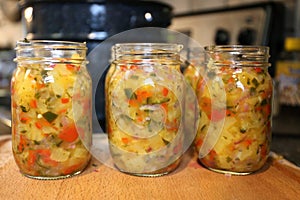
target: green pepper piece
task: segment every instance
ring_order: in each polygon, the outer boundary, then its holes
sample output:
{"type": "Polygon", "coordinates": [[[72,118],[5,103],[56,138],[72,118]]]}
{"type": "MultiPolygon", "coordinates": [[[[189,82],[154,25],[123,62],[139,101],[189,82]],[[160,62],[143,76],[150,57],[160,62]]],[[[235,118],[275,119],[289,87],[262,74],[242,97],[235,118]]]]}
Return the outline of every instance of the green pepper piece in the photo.
{"type": "Polygon", "coordinates": [[[129,78],[135,80],[139,79],[139,76],[135,75],[133,75],[129,78]]]}
{"type": "Polygon", "coordinates": [[[125,88],[124,91],[127,98],[128,99],[136,99],[136,94],[134,93],[133,92],[131,88],[125,88]]]}
{"type": "Polygon", "coordinates": [[[232,160],[232,158],[228,156],[226,158],[227,163],[231,162],[232,160]]]}
{"type": "Polygon", "coordinates": [[[21,106],[20,105],[22,112],[28,112],[29,110],[29,109],[22,105],[21,106]]]}
{"type": "Polygon", "coordinates": [[[261,106],[267,105],[268,103],[266,99],[263,99],[261,103],[261,106]]]}
{"type": "Polygon", "coordinates": [[[50,123],[51,123],[56,119],[58,115],[49,111],[45,113],[44,112],[43,117],[50,123]]]}
{"type": "Polygon", "coordinates": [[[259,85],[259,83],[256,78],[253,78],[251,82],[254,84],[254,85],[256,89],[259,85]]]}

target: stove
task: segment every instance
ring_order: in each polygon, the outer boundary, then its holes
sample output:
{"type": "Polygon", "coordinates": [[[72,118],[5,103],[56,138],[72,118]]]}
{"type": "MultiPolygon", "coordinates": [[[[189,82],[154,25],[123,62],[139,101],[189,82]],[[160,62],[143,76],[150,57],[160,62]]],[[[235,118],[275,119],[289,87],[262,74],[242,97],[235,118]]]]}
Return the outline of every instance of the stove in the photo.
{"type": "Polygon", "coordinates": [[[247,45],[265,45],[270,47],[270,54],[271,56],[270,61],[273,67],[270,68],[270,74],[274,77],[275,65],[276,59],[283,48],[284,36],[284,13],[285,9],[282,3],[276,2],[272,2],[268,3],[264,3],[230,7],[224,9],[206,10],[197,12],[193,12],[176,15],[173,19],[170,29],[178,31],[186,34],[197,41],[200,45],[204,46],[213,44],[220,45],[234,44],[247,45]]]}

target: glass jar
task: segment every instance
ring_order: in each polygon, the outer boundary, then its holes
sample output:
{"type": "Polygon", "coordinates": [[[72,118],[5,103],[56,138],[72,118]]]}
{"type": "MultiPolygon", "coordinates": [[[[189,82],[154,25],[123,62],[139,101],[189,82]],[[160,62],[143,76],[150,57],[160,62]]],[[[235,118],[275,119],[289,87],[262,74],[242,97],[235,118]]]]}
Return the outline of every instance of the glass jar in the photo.
{"type": "Polygon", "coordinates": [[[182,111],[181,107],[184,95],[184,78],[180,71],[180,58],[179,53],[182,47],[182,45],[162,43],[126,43],[122,44],[116,44],[112,49],[112,62],[106,78],[105,90],[106,98],[106,117],[107,129],[111,154],[115,165],[120,171],[133,175],[142,176],[158,176],[166,174],[176,169],[180,162],[182,152],[183,140],[182,111]]]}
{"type": "Polygon", "coordinates": [[[12,149],[15,160],[22,174],[28,177],[39,179],[53,179],[64,178],[81,173],[87,165],[90,159],[90,154],[87,146],[82,144],[91,144],[91,139],[92,135],[91,126],[92,117],[91,112],[91,80],[86,67],[86,45],[83,43],[79,43],[63,41],[28,41],[26,40],[17,42],[16,49],[16,56],[17,68],[12,76],[11,97],[12,101],[11,105],[12,115],[12,149]]]}
{"type": "Polygon", "coordinates": [[[206,57],[206,68],[202,79],[199,80],[197,88],[197,94],[200,112],[200,120],[198,132],[195,141],[195,145],[198,152],[200,162],[206,167],[214,171],[241,175],[245,175],[256,171],[263,167],[266,162],[270,150],[271,130],[271,109],[273,88],[272,84],[272,80],[268,72],[268,68],[269,48],[261,46],[232,46],[211,46],[205,47],[206,57]]]}

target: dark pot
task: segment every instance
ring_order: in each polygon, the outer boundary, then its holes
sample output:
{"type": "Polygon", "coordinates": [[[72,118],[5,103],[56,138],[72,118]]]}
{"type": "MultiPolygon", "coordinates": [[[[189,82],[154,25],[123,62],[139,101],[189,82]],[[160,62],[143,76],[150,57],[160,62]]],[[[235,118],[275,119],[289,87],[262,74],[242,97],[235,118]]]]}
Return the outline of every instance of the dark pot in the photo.
{"type": "Polygon", "coordinates": [[[84,41],[100,41],[120,32],[134,28],[141,27],[166,27],[170,25],[172,16],[172,8],[168,5],[162,3],[147,1],[130,0],[122,1],[85,0],[28,0],[23,0],[19,2],[22,9],[22,17],[25,27],[28,39],[58,39],[84,41]],[[146,19],[145,15],[147,13],[151,13],[151,17],[146,19]]]}

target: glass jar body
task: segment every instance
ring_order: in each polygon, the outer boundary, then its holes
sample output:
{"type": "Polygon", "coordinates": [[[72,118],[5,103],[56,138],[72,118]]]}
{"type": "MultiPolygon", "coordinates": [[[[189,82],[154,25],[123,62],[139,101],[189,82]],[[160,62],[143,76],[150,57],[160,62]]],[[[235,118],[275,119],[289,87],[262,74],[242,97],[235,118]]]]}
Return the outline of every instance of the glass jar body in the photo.
{"type": "Polygon", "coordinates": [[[268,72],[268,47],[236,46],[217,46],[215,47],[206,47],[205,49],[208,56],[208,62],[203,77],[199,80],[197,88],[197,94],[200,111],[200,120],[198,132],[195,141],[196,149],[198,150],[200,162],[209,169],[219,172],[243,175],[254,172],[262,168],[266,161],[270,150],[271,134],[271,119],[272,97],[273,89],[272,80],[268,72]],[[213,144],[206,154],[202,155],[202,147],[204,143],[208,143],[213,144]],[[211,126],[213,131],[208,131],[211,126]]]}
{"type": "Polygon", "coordinates": [[[113,47],[114,53],[114,59],[107,74],[105,87],[106,101],[106,120],[111,152],[115,165],[120,171],[134,175],[141,176],[158,176],[166,174],[176,169],[180,162],[182,151],[183,138],[181,122],[181,102],[183,98],[184,88],[183,79],[180,72],[180,63],[178,53],[180,49],[180,45],[169,44],[135,43],[137,44],[118,44],[113,47]]]}
{"type": "Polygon", "coordinates": [[[27,41],[18,43],[16,48],[17,56],[16,60],[17,64],[17,68],[13,75],[12,80],[11,95],[12,103],[11,107],[12,113],[12,147],[15,160],[21,172],[26,176],[38,179],[56,179],[69,177],[82,172],[87,165],[90,159],[90,154],[87,147],[83,144],[90,144],[92,135],[91,130],[91,80],[86,68],[86,63],[85,56],[86,48],[84,44],[80,43],[53,41],[27,41]]]}

